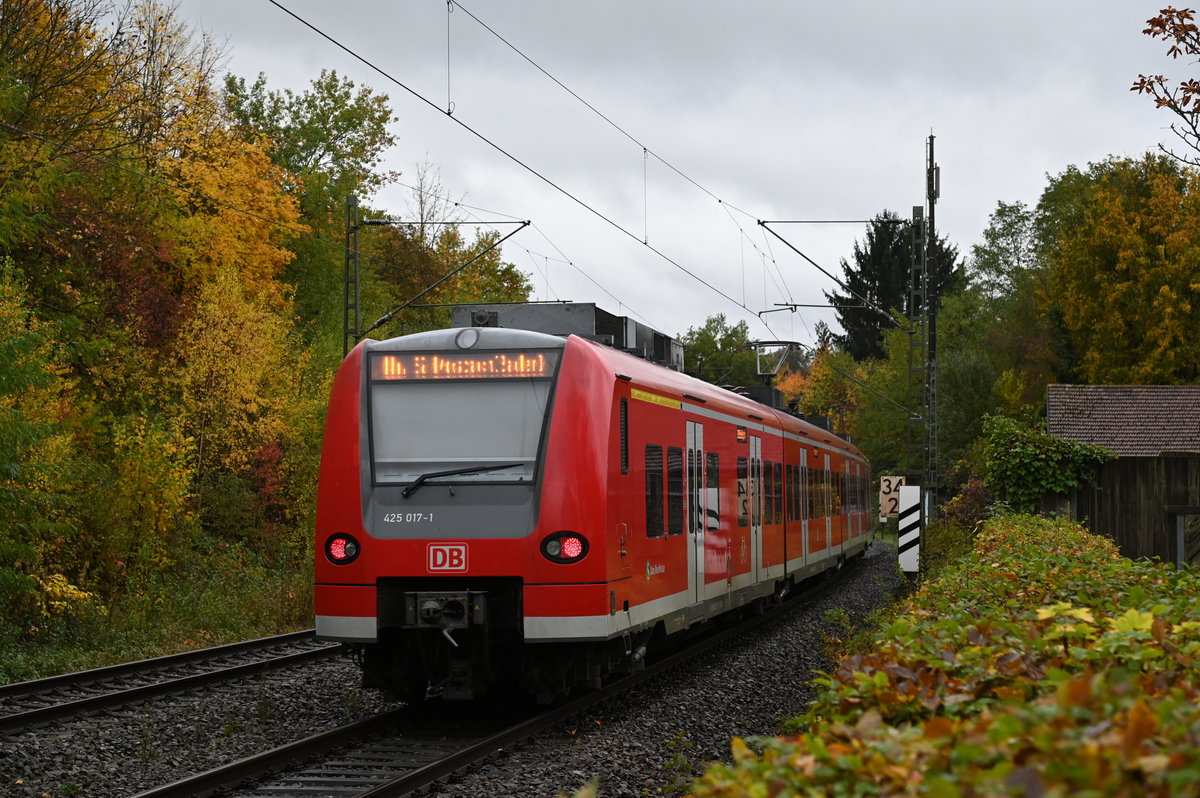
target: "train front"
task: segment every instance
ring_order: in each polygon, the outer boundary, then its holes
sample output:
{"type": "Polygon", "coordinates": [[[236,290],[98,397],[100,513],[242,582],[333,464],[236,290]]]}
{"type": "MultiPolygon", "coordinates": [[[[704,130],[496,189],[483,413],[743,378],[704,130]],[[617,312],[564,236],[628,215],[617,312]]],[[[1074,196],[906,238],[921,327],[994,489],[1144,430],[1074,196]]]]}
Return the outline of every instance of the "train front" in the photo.
{"type": "MultiPolygon", "coordinates": [[[[411,699],[423,698],[429,685],[448,698],[468,699],[509,678],[518,678],[522,638],[522,573],[529,567],[531,535],[537,523],[539,461],[556,375],[566,343],[562,338],[527,331],[492,328],[456,328],[361,344],[344,361],[335,379],[328,412],[321,467],[316,524],[315,607],[318,637],[359,644],[365,685],[390,688],[411,699]]],[[[560,539],[541,554],[569,561],[578,542],[560,539]]]]}

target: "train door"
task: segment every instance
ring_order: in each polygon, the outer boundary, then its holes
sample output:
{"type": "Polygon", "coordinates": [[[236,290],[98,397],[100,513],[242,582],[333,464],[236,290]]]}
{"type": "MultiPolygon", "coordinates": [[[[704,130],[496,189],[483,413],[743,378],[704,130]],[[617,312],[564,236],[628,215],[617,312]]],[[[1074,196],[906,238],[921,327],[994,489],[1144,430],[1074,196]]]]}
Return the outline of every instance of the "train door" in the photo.
{"type": "Polygon", "coordinates": [[[705,534],[707,523],[708,494],[705,477],[705,457],[703,449],[703,426],[698,422],[686,421],[687,456],[687,529],[689,538],[688,557],[689,580],[693,586],[691,597],[693,602],[701,602],[704,598],[705,576],[705,534]]]}
{"type": "Polygon", "coordinates": [[[750,542],[752,566],[751,571],[753,582],[757,583],[760,578],[759,574],[762,558],[762,526],[763,522],[762,505],[762,484],[763,480],[762,447],[761,436],[750,436],[750,459],[751,463],[750,486],[751,517],[750,526],[750,542]]]}

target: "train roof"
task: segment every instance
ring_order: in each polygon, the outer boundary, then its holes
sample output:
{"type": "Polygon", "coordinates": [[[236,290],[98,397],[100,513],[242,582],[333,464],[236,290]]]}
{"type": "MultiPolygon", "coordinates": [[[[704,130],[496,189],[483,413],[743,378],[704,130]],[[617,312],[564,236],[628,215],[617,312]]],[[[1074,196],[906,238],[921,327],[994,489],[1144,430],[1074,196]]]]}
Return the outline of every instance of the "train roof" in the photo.
{"type": "Polygon", "coordinates": [[[862,456],[857,447],[829,430],[792,414],[735,392],[587,337],[572,334],[565,336],[509,327],[480,326],[476,327],[454,327],[410,334],[380,341],[367,339],[364,343],[371,352],[506,348],[520,346],[538,349],[582,347],[611,368],[615,379],[626,378],[640,386],[673,395],[686,403],[696,404],[753,423],[771,421],[771,425],[808,438],[816,443],[862,456]]]}
{"type": "Polygon", "coordinates": [[[776,426],[806,437],[830,447],[847,451],[862,457],[861,453],[854,445],[830,431],[806,421],[799,417],[764,404],[727,389],[588,339],[572,336],[568,340],[589,349],[612,368],[617,378],[625,377],[637,385],[677,396],[685,403],[697,404],[752,422],[762,422],[772,418],[776,426]]]}

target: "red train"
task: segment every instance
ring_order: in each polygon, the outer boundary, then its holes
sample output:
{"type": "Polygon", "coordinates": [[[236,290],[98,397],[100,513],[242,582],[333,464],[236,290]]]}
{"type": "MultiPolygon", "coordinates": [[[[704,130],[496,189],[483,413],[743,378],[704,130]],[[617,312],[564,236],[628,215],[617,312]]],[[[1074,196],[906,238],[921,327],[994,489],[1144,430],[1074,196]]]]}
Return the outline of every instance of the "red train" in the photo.
{"type": "Polygon", "coordinates": [[[549,700],[577,685],[597,686],[608,674],[639,668],[648,646],[737,608],[783,596],[793,584],[862,552],[870,539],[867,508],[869,465],[848,442],[789,414],[594,341],[495,327],[463,327],[362,343],[343,362],[333,384],[324,441],[316,523],[315,608],[318,637],[359,644],[365,683],[421,699],[431,687],[452,700],[515,689],[549,700]]]}

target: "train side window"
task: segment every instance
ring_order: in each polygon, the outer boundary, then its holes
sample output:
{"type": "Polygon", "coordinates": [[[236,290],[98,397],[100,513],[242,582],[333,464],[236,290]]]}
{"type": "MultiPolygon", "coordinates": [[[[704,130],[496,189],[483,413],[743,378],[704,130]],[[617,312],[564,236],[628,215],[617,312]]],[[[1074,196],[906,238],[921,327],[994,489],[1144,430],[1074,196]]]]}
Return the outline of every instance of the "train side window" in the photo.
{"type": "Polygon", "coordinates": [[[744,457],[737,457],[737,503],[738,527],[744,527],[748,526],[748,505],[749,501],[748,490],[748,460],[744,457]]]}
{"type": "Polygon", "coordinates": [[[663,502],[664,497],[663,486],[663,454],[661,446],[648,444],[645,449],[646,499],[646,535],[651,538],[663,536],[664,529],[663,502]]]}
{"type": "Polygon", "coordinates": [[[668,447],[667,462],[667,510],[668,534],[673,535],[683,534],[684,529],[684,520],[683,507],[684,463],[682,449],[677,447],[668,447]]]}
{"type": "Polygon", "coordinates": [[[786,487],[786,521],[790,523],[795,520],[795,503],[794,499],[795,477],[795,467],[788,463],[785,467],[786,487]]]}
{"type": "Polygon", "coordinates": [[[813,478],[810,484],[810,501],[813,517],[820,518],[827,516],[826,501],[827,494],[826,485],[827,473],[817,468],[812,468],[809,475],[813,478]]]}
{"type": "Polygon", "coordinates": [[[629,447],[628,424],[628,398],[621,398],[619,403],[620,447],[620,472],[623,476],[629,473],[629,447]]]}
{"type": "Polygon", "coordinates": [[[752,456],[750,463],[750,473],[751,483],[750,504],[751,524],[755,527],[760,527],[762,523],[763,493],[763,475],[762,460],[752,456]]]}
{"type": "Polygon", "coordinates": [[[801,476],[801,466],[793,466],[793,481],[791,487],[792,493],[791,493],[794,511],[792,520],[797,521],[802,521],[801,476]]]}
{"type": "Polygon", "coordinates": [[[785,465],[783,471],[785,480],[784,485],[784,490],[786,506],[784,520],[788,522],[793,521],[793,506],[791,493],[792,479],[792,465],[785,465]]]}
{"type": "Polygon", "coordinates": [[[774,465],[774,484],[775,502],[774,521],[779,524],[783,519],[783,503],[784,487],[782,475],[782,464],[777,462],[774,465]]]}
{"type": "Polygon", "coordinates": [[[716,530],[720,528],[720,499],[719,454],[715,452],[708,452],[706,456],[707,460],[706,486],[707,492],[707,530],[716,530]]]}
{"type": "Polygon", "coordinates": [[[772,523],[774,509],[774,489],[773,484],[774,474],[771,461],[763,461],[764,483],[763,489],[764,497],[764,512],[763,523],[772,523]]]}
{"type": "Polygon", "coordinates": [[[805,520],[811,516],[811,508],[809,504],[809,497],[807,488],[808,482],[808,466],[803,464],[798,467],[801,479],[800,492],[800,503],[801,521],[805,520]]]}

